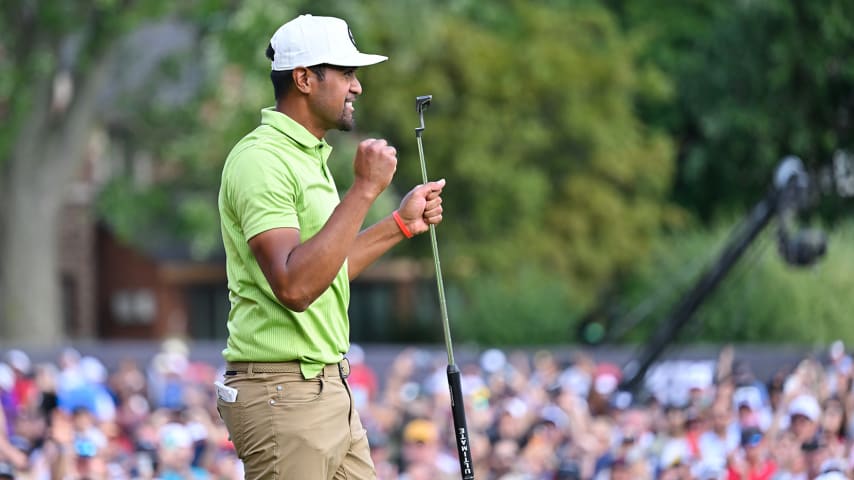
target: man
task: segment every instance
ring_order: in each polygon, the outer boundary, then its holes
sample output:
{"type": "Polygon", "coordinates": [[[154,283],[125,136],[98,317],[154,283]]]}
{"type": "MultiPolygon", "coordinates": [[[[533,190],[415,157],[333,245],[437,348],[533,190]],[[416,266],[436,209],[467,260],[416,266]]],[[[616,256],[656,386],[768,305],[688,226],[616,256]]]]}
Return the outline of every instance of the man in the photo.
{"type": "Polygon", "coordinates": [[[376,478],[366,435],[345,380],[349,367],[343,355],[349,348],[349,324],[347,314],[350,281],[395,244],[440,222],[443,180],[414,187],[402,200],[398,211],[363,231],[359,230],[372,203],[391,182],[397,164],[396,150],[383,139],[367,139],[359,144],[354,161],[354,183],[341,199],[326,163],[331,148],[323,138],[330,129],[351,130],[354,125],[354,101],[363,92],[355,68],[383,62],[387,57],[359,53],[347,24],[342,19],[303,15],[283,25],[274,33],[266,53],[271,60],[276,106],[261,111],[261,125],[235,145],[224,166],[219,201],[231,303],[228,343],[222,354],[227,362],[224,385],[218,385],[218,408],[245,468],[246,478],[311,479],[343,478],[352,479],[376,478]]]}
{"type": "Polygon", "coordinates": [[[820,429],[821,407],[818,401],[813,395],[804,393],[799,395],[792,399],[787,408],[787,412],[789,417],[789,428],[796,436],[798,440],[803,444],[815,438],[820,429]]]}
{"type": "Polygon", "coordinates": [[[459,478],[459,468],[457,460],[448,453],[441,441],[438,428],[431,420],[416,418],[408,422],[403,430],[401,452],[401,470],[403,478],[423,478],[433,480],[449,480],[453,478],[459,478]]]}
{"type": "Polygon", "coordinates": [[[699,451],[701,460],[705,465],[719,469],[725,468],[727,460],[732,453],[738,450],[740,443],[738,426],[734,423],[731,407],[727,401],[718,401],[709,408],[709,416],[711,427],[702,434],[699,439],[699,451]]]}
{"type": "Polygon", "coordinates": [[[193,465],[194,449],[194,441],[191,433],[186,425],[175,422],[170,422],[161,426],[158,431],[157,464],[157,478],[161,480],[207,480],[213,478],[204,469],[193,465]]]}
{"type": "Polygon", "coordinates": [[[774,478],[777,468],[777,464],[769,454],[764,439],[764,434],[758,427],[747,427],[741,431],[740,448],[735,454],[731,456],[727,470],[727,480],[769,480],[774,478]]]}

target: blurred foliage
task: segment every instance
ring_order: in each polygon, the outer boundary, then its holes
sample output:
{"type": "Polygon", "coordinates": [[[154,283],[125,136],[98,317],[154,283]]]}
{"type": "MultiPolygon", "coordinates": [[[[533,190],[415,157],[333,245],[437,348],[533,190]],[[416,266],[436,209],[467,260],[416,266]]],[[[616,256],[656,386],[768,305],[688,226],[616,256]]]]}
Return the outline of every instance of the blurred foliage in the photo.
{"type": "MultiPolygon", "coordinates": [[[[433,93],[435,101],[425,115],[424,143],[430,177],[449,179],[444,196],[447,221],[438,228],[446,256],[455,259],[448,270],[459,279],[474,280],[487,275],[513,275],[522,265],[549,271],[584,299],[644,253],[662,224],[679,216],[663,201],[668,192],[672,165],[669,141],[638,123],[631,106],[640,97],[665,95],[669,87],[662,77],[634,67],[637,42],[621,33],[608,11],[592,3],[548,7],[532,2],[500,2],[491,6],[489,21],[439,12],[404,30],[430,33],[418,50],[398,61],[392,55],[388,65],[364,70],[366,122],[388,134],[396,144],[412,146],[417,117],[413,109],[415,95],[433,93]],[[382,91],[382,104],[374,106],[371,87],[382,91]]],[[[404,155],[397,181],[404,184],[420,178],[414,149],[404,155]]]]}
{"type": "Polygon", "coordinates": [[[181,253],[197,261],[207,260],[212,256],[220,253],[221,238],[218,232],[219,218],[216,210],[210,208],[210,203],[216,201],[214,194],[208,190],[192,192],[183,186],[171,188],[167,185],[161,185],[157,188],[140,189],[125,178],[120,177],[106,185],[101,192],[96,206],[103,218],[107,220],[112,233],[128,242],[153,254],[165,250],[181,253]]]}
{"type": "Polygon", "coordinates": [[[113,112],[126,106],[125,97],[130,94],[117,73],[137,72],[167,37],[136,44],[137,50],[123,51],[129,39],[154,22],[167,19],[194,24],[208,13],[221,10],[226,1],[194,0],[183,2],[124,0],[75,0],[59,1],[27,0],[0,3],[0,123],[4,124],[0,132],[0,315],[3,319],[0,335],[16,341],[57,344],[75,328],[69,303],[64,301],[59,274],[62,270],[59,256],[68,253],[59,243],[62,224],[60,216],[68,202],[88,202],[89,192],[76,181],[96,176],[86,161],[96,155],[95,130],[106,123],[113,112]]]}
{"type": "Polygon", "coordinates": [[[168,15],[174,18],[181,18],[189,22],[198,22],[224,7],[225,0],[195,0],[176,3],[167,1],[64,0],[60,2],[34,0],[2,2],[0,10],[0,121],[5,126],[0,132],[0,164],[9,160],[22,122],[31,112],[35,98],[39,96],[56,96],[57,73],[64,71],[70,72],[78,83],[88,75],[96,60],[117,43],[123,35],[145,23],[168,15]]]}
{"type": "MultiPolygon", "coordinates": [[[[776,163],[786,155],[799,155],[811,169],[828,163],[837,148],[852,149],[854,108],[854,65],[849,61],[854,53],[854,2],[843,0],[808,2],[788,0],[766,0],[723,2],[705,1],[661,2],[653,0],[634,0],[630,2],[610,2],[628,29],[648,39],[643,58],[663,70],[675,85],[676,96],[666,102],[641,104],[644,120],[668,129],[678,144],[678,172],[676,177],[675,200],[708,220],[721,213],[739,211],[750,205],[758,192],[764,188],[776,163]]],[[[847,214],[840,202],[828,202],[823,209],[832,217],[847,214]]]]}
{"type": "MultiPolygon", "coordinates": [[[[713,226],[751,204],[765,190],[774,166],[783,155],[798,154],[813,168],[825,163],[836,148],[851,148],[854,77],[854,1],[801,2],[793,0],[712,1],[468,0],[233,2],[225,0],[6,2],[0,12],[0,163],[7,163],[21,125],[38,95],[48,95],[57,72],[65,68],[81,79],[92,62],[124,34],[155,20],[173,19],[193,29],[197,47],[163,61],[160,77],[149,79],[117,101],[108,128],[124,137],[124,149],[149,153],[157,162],[154,182],[136,182],[130,170],[116,176],[100,193],[98,212],[122,237],[140,244],[170,234],[189,243],[193,257],[204,258],[221,248],[215,198],[222,163],[231,147],[258,123],[260,109],[273,104],[265,46],[276,27],[302,12],[347,18],[361,51],[387,54],[390,61],[358,71],[365,91],[356,106],[357,132],[330,134],[335,149],[329,162],[341,190],[349,188],[353,151],[360,138],[382,136],[398,147],[400,163],[394,184],[371,211],[369,222],[384,217],[421,177],[414,135],[416,95],[433,94],[435,100],[425,115],[424,149],[430,178],[446,178],[445,221],[438,229],[441,255],[454,290],[459,289],[460,333],[466,338],[490,342],[534,341],[532,329],[553,340],[604,290],[629,303],[685,276],[692,259],[702,259],[715,249],[723,228],[697,229],[695,215],[713,226]],[[187,67],[196,73],[193,96],[181,102],[157,101],[159,87],[187,67]]],[[[764,290],[790,293],[792,322],[828,318],[826,325],[803,333],[810,341],[844,317],[817,295],[849,286],[838,271],[843,260],[828,262],[806,273],[789,271],[769,249],[753,268],[725,285],[718,297],[736,299],[726,306],[710,305],[701,312],[705,335],[724,340],[740,314],[757,330],[741,329],[746,340],[775,338],[769,318],[790,311],[765,301],[764,290]],[[823,287],[806,285],[821,271],[823,287]]],[[[393,254],[429,258],[429,241],[425,235],[397,248],[393,254]]],[[[851,226],[833,233],[830,255],[846,255],[851,226]]],[[[848,215],[840,202],[825,202],[827,217],[835,222],[848,215]]],[[[632,338],[647,332],[641,324],[632,338]]]]}
{"type": "Polygon", "coordinates": [[[453,312],[450,319],[455,338],[459,335],[459,340],[480,345],[548,345],[572,341],[575,321],[582,312],[581,304],[568,293],[562,284],[563,280],[555,274],[522,266],[517,275],[487,275],[470,280],[462,286],[465,295],[450,295],[449,309],[453,312]]]}
{"type": "Polygon", "coordinates": [[[272,103],[272,93],[269,84],[269,63],[263,57],[264,41],[257,41],[276,30],[281,19],[295,15],[295,10],[283,4],[269,5],[262,2],[244,2],[238,8],[222,6],[201,11],[186,25],[199,27],[198,46],[192,51],[167,58],[161,66],[161,72],[177,61],[202,73],[194,87],[196,91],[189,101],[178,103],[150,102],[163,82],[148,82],[128,100],[125,110],[131,112],[123,121],[132,131],[129,148],[148,152],[158,159],[159,182],[142,185],[129,180],[132,172],[114,177],[104,189],[98,203],[99,213],[121,238],[141,247],[177,241],[189,242],[193,257],[200,260],[221,252],[221,240],[216,202],[221,168],[227,153],[236,141],[257,123],[261,108],[272,103]],[[151,198],[163,199],[160,203],[150,203],[151,198]]]}
{"type": "MultiPolygon", "coordinates": [[[[422,180],[413,133],[418,120],[413,108],[415,95],[434,94],[434,103],[426,114],[425,151],[430,177],[450,180],[444,196],[447,221],[440,228],[444,257],[453,258],[448,273],[464,281],[487,275],[513,275],[521,263],[552,273],[567,290],[581,290],[583,299],[642,256],[663,224],[679,220],[679,213],[664,201],[670,187],[672,156],[668,139],[642,126],[632,109],[640,97],[664,98],[670,88],[665,78],[650,68],[636,69],[634,57],[641,45],[633,38],[622,33],[607,9],[588,3],[548,6],[517,1],[495,3],[486,12],[460,1],[451,9],[429,9],[426,2],[404,1],[351,4],[312,2],[312,12],[347,17],[362,51],[388,53],[389,62],[359,71],[365,91],[356,108],[360,131],[357,136],[338,135],[344,146],[332,153],[340,188],[347,189],[354,141],[368,135],[383,136],[399,148],[401,162],[394,186],[394,199],[422,180]]],[[[186,108],[188,131],[162,147],[164,159],[184,165],[182,177],[211,179],[233,143],[256,124],[260,107],[273,103],[264,51],[265,41],[283,19],[291,18],[295,11],[274,11],[251,2],[243,4],[226,22],[211,30],[206,57],[213,79],[200,105],[186,108]]],[[[419,239],[400,250],[401,254],[429,255],[427,240],[419,239]]],[[[375,209],[374,219],[388,214],[396,201],[389,199],[375,209]]],[[[172,109],[147,122],[156,125],[176,116],[172,109]]]]}
{"type": "MultiPolygon", "coordinates": [[[[679,338],[684,341],[701,338],[705,341],[822,345],[837,339],[854,342],[854,332],[847,328],[848,312],[854,311],[854,298],[850,293],[854,287],[854,280],[848,272],[854,260],[854,222],[849,220],[838,226],[829,236],[828,255],[809,268],[797,267],[786,264],[777,252],[776,225],[769,226],[712,295],[702,304],[679,338]]],[[[643,341],[656,329],[682,295],[717,256],[734,227],[732,223],[720,222],[708,228],[701,228],[671,236],[663,241],[633,274],[623,297],[617,317],[623,321],[632,320],[629,312],[636,309],[645,313],[628,333],[627,340],[643,341]],[[653,298],[653,304],[636,308],[653,298]]]]}
{"type": "MultiPolygon", "coordinates": [[[[686,278],[684,257],[672,255],[673,270],[631,274],[665,230],[672,234],[656,251],[667,252],[676,244],[702,242],[695,253],[711,253],[709,232],[695,230],[689,212],[705,217],[740,209],[764,191],[775,163],[783,154],[800,154],[813,167],[848,140],[844,127],[846,107],[839,85],[852,85],[845,66],[835,64],[845,50],[849,20],[837,19],[817,31],[806,27],[846,7],[839,2],[802,6],[782,1],[738,2],[732,5],[705,1],[675,2],[502,1],[485,4],[468,0],[341,3],[323,0],[272,5],[244,1],[231,14],[208,17],[197,59],[208,74],[198,102],[145,113],[144,126],[186,125],[178,139],[166,126],[156,138],[160,157],[173,165],[174,181],[195,188],[217,186],[220,165],[234,142],[258,123],[258,109],[273,103],[264,51],[266,40],[284,20],[303,12],[347,18],[361,50],[389,55],[389,62],[359,70],[364,92],[357,105],[358,132],[330,134],[335,150],[329,162],[343,191],[350,185],[352,153],[360,137],[382,136],[398,147],[400,163],[395,183],[370,214],[370,222],[383,217],[421,176],[414,136],[414,96],[432,93],[435,99],[425,115],[425,154],[430,178],[447,178],[445,222],[438,229],[440,250],[452,289],[460,293],[454,323],[463,339],[510,343],[521,334],[508,326],[512,320],[487,328],[493,318],[508,310],[548,338],[571,338],[571,326],[603,288],[628,301],[634,296],[657,291],[656,285],[686,278]]],[[[430,256],[427,236],[402,245],[392,254],[430,256]]],[[[202,223],[198,234],[212,238],[219,233],[215,222],[202,223]]],[[[660,298],[675,303],[680,289],[660,298]]],[[[663,252],[651,265],[668,264],[663,252]]]]}

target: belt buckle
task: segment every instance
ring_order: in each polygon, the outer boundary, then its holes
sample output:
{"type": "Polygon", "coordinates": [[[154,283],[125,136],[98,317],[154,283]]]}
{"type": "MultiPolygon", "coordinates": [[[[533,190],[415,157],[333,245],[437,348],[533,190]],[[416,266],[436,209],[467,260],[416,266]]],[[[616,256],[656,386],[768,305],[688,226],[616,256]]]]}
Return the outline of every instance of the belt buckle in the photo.
{"type": "Polygon", "coordinates": [[[339,374],[343,380],[349,377],[350,371],[350,363],[348,358],[347,357],[343,357],[342,361],[338,362],[338,366],[339,374]],[[344,373],[343,364],[346,360],[347,365],[346,374],[344,373]]]}

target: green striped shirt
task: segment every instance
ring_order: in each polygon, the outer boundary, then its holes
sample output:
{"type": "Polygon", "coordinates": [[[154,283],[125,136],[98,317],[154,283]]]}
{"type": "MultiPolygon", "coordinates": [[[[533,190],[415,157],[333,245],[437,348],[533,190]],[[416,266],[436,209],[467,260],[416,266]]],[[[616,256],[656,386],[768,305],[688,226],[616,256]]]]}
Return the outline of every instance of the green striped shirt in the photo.
{"type": "Polygon", "coordinates": [[[297,122],[272,108],[261,110],[261,125],[238,142],[227,158],[223,170],[218,203],[225,249],[230,303],[227,346],[223,351],[224,360],[236,362],[272,362],[299,361],[305,378],[314,378],[326,364],[339,362],[349,347],[349,325],[347,310],[350,294],[346,261],[329,287],[305,312],[295,312],[283,306],[276,298],[247,243],[253,236],[271,229],[284,227],[299,229],[301,241],[307,241],[322,228],[340,201],[334,181],[326,163],[332,148],[325,140],[319,140],[297,122]]]}

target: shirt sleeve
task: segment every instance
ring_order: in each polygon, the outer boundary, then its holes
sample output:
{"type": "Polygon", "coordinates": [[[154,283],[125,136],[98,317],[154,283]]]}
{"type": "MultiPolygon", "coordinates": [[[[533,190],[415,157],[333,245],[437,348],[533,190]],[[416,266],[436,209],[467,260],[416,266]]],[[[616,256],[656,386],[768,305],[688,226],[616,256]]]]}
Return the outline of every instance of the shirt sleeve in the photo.
{"type": "Polygon", "coordinates": [[[282,159],[270,152],[258,149],[250,149],[241,153],[234,164],[229,191],[231,202],[239,224],[247,240],[265,231],[276,228],[300,228],[297,212],[299,190],[297,178],[282,159]]]}

